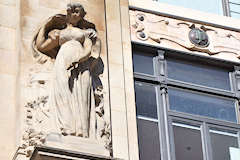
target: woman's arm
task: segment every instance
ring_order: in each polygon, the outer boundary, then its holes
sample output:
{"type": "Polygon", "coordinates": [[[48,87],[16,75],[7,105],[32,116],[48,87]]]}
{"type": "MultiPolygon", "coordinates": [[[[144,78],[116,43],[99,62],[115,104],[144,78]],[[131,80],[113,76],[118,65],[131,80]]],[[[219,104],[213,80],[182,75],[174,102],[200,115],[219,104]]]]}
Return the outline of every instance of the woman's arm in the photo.
{"type": "Polygon", "coordinates": [[[59,38],[60,30],[55,29],[50,32],[49,31],[48,37],[47,39],[43,38],[45,37],[44,33],[45,35],[45,28],[43,28],[45,27],[41,28],[38,34],[36,41],[36,45],[38,50],[44,53],[45,52],[49,51],[59,46],[59,38]]]}
{"type": "Polygon", "coordinates": [[[99,38],[96,38],[95,44],[93,45],[91,53],[91,57],[92,57],[96,59],[100,56],[101,48],[101,42],[99,38]]]}
{"type": "Polygon", "coordinates": [[[83,61],[89,58],[90,54],[91,54],[92,46],[92,41],[87,37],[86,36],[84,43],[83,42],[84,53],[79,56],[81,56],[79,61],[83,61]]]}

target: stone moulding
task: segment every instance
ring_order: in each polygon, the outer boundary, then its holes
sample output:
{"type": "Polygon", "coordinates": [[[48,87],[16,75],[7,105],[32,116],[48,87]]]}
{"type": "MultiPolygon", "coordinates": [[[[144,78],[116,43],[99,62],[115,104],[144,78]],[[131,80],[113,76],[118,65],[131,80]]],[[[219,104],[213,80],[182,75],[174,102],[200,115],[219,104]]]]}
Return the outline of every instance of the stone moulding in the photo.
{"type": "Polygon", "coordinates": [[[92,154],[88,154],[84,153],[70,151],[68,150],[64,150],[48,147],[36,147],[30,159],[31,160],[38,160],[50,158],[55,160],[59,159],[59,160],[63,158],[66,159],[72,160],[76,159],[87,160],[121,160],[116,158],[101,156],[92,154]]]}
{"type": "MultiPolygon", "coordinates": [[[[239,60],[240,56],[240,33],[212,27],[174,19],[169,18],[153,14],[140,11],[130,10],[131,35],[132,41],[135,41],[148,44],[164,47],[165,46],[161,46],[162,43],[167,44],[173,44],[185,50],[193,51],[202,52],[206,53],[210,55],[216,55],[222,53],[229,53],[235,55],[239,60]],[[194,28],[199,29],[206,33],[209,39],[209,44],[204,47],[192,44],[189,38],[189,32],[194,28]]],[[[169,45],[171,49],[173,45],[169,45]]]]}

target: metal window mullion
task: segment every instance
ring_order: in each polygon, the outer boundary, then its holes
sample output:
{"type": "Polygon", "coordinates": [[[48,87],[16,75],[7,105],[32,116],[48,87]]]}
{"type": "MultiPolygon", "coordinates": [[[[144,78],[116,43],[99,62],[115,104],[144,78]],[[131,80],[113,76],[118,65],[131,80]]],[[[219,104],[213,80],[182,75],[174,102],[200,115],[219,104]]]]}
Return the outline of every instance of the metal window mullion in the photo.
{"type": "Polygon", "coordinates": [[[165,110],[164,110],[166,102],[165,101],[165,91],[160,89],[160,86],[159,86],[155,88],[157,88],[156,94],[157,92],[157,106],[158,116],[159,130],[160,142],[161,154],[161,158],[164,160],[171,160],[170,157],[170,153],[171,155],[169,148],[169,140],[168,136],[169,136],[167,129],[168,128],[167,125],[168,125],[167,116],[165,110]]]}
{"type": "Polygon", "coordinates": [[[238,148],[240,148],[240,131],[237,132],[238,140],[238,148]]]}
{"type": "Polygon", "coordinates": [[[169,147],[171,155],[171,157],[170,155],[171,160],[176,160],[175,146],[174,137],[173,124],[172,126],[173,120],[173,116],[172,118],[169,114],[170,108],[169,99],[167,91],[168,86],[165,87],[167,87],[165,91],[166,91],[165,95],[164,99],[165,97],[165,102],[164,111],[167,113],[165,113],[167,117],[166,117],[168,122],[167,126],[167,130],[169,135],[168,134],[169,138],[169,145],[170,145],[169,147]]]}
{"type": "Polygon", "coordinates": [[[163,50],[159,50],[157,51],[158,53],[158,57],[157,55],[158,59],[158,64],[159,68],[158,66],[159,70],[158,73],[159,71],[159,75],[164,76],[166,76],[165,72],[166,74],[165,67],[165,56],[164,58],[165,51],[163,50]]]}
{"type": "Polygon", "coordinates": [[[164,55],[165,51],[161,50],[158,50],[158,56],[154,57],[153,61],[154,67],[154,73],[156,77],[157,75],[160,84],[157,88],[156,94],[157,92],[157,106],[159,125],[160,144],[161,152],[161,158],[164,160],[174,160],[172,159],[171,158],[171,154],[169,141],[168,124],[167,111],[165,110],[166,106],[166,88],[161,88],[162,84],[161,83],[164,83],[165,79],[165,60],[164,55]]]}
{"type": "Polygon", "coordinates": [[[154,73],[160,83],[165,83],[166,81],[166,72],[165,65],[166,61],[164,56],[165,52],[164,50],[157,50],[157,54],[158,53],[156,57],[154,57],[153,61],[154,67],[153,65],[154,69],[154,73]]]}
{"type": "Polygon", "coordinates": [[[203,122],[202,126],[201,127],[202,144],[203,149],[204,157],[205,160],[213,160],[212,151],[210,136],[209,131],[209,127],[206,122],[203,122]]]}
{"type": "Polygon", "coordinates": [[[240,121],[239,110],[239,100],[236,100],[235,103],[235,109],[237,122],[239,125],[240,121]]]}
{"type": "Polygon", "coordinates": [[[161,87],[160,90],[160,94],[162,101],[161,112],[162,110],[162,125],[164,125],[164,128],[163,133],[164,131],[164,136],[161,138],[165,139],[166,145],[166,151],[167,155],[166,160],[176,160],[175,154],[174,139],[172,126],[172,122],[168,115],[168,110],[167,93],[167,88],[165,87],[161,87]]]}
{"type": "Polygon", "coordinates": [[[237,93],[236,90],[237,92],[237,87],[235,75],[235,71],[233,71],[229,73],[230,82],[231,90],[234,94],[234,97],[238,97],[237,93]]]}
{"type": "Polygon", "coordinates": [[[222,0],[223,10],[224,16],[232,17],[231,16],[230,9],[229,0],[222,0]]]}
{"type": "Polygon", "coordinates": [[[175,136],[174,138],[173,124],[172,126],[173,121],[173,118],[170,116],[168,116],[168,128],[170,140],[169,139],[170,145],[171,153],[170,151],[171,155],[171,160],[176,160],[175,144],[174,140],[175,136]]]}
{"type": "Polygon", "coordinates": [[[233,77],[234,90],[237,98],[240,99],[240,67],[238,66],[234,66],[234,73],[231,74],[233,74],[232,79],[233,77]]]}

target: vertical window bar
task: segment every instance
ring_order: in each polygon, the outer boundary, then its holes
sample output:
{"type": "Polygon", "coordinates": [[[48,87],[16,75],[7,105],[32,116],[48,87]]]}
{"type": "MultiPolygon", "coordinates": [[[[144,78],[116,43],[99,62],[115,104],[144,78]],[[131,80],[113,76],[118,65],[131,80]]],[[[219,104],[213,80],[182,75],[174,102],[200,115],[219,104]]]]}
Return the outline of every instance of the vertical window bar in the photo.
{"type": "Polygon", "coordinates": [[[231,92],[234,92],[234,85],[233,82],[234,84],[233,80],[234,80],[233,76],[233,72],[231,72],[233,71],[229,72],[229,78],[230,84],[231,92]]]}
{"type": "Polygon", "coordinates": [[[164,83],[165,85],[166,77],[165,79],[166,75],[165,66],[166,61],[165,63],[165,56],[164,58],[165,51],[161,50],[156,51],[158,52],[158,56],[154,57],[154,72],[157,77],[158,77],[158,81],[161,83],[164,83]]]}
{"type": "Polygon", "coordinates": [[[222,0],[223,6],[223,12],[224,16],[232,17],[231,16],[230,9],[229,0],[222,0]]]}
{"type": "Polygon", "coordinates": [[[230,72],[229,73],[230,87],[232,92],[235,92],[235,81],[233,80],[235,80],[233,71],[232,71],[230,72]]]}
{"type": "Polygon", "coordinates": [[[165,126],[165,131],[164,129],[165,133],[166,137],[165,136],[166,142],[167,156],[167,160],[176,160],[175,155],[174,142],[172,136],[173,138],[173,130],[171,126],[172,122],[173,121],[169,120],[168,114],[167,99],[167,88],[163,88],[165,87],[161,88],[160,88],[162,100],[162,106],[161,106],[163,113],[164,122],[163,122],[165,126]]]}
{"type": "Polygon", "coordinates": [[[237,134],[238,138],[238,148],[240,148],[240,132],[238,130],[237,134]]]}
{"type": "Polygon", "coordinates": [[[233,78],[234,76],[234,84],[233,82],[234,86],[234,90],[236,94],[236,98],[237,96],[239,100],[240,98],[240,67],[239,66],[235,66],[234,68],[235,70],[233,76],[234,74],[233,78]]]}
{"type": "Polygon", "coordinates": [[[157,89],[156,93],[157,95],[157,104],[158,108],[157,106],[158,116],[158,121],[160,141],[161,158],[163,160],[169,160],[168,157],[168,149],[167,145],[168,146],[166,138],[168,136],[165,131],[166,130],[164,110],[164,104],[165,102],[163,101],[162,94],[163,94],[161,90],[160,91],[160,86],[156,87],[157,89]]]}
{"type": "MultiPolygon", "coordinates": [[[[171,158],[172,152],[171,154],[169,137],[168,126],[168,118],[167,113],[168,111],[166,105],[166,86],[162,88],[161,83],[157,88],[157,92],[156,92],[158,96],[157,97],[158,112],[159,128],[160,139],[161,157],[164,160],[176,160],[171,158]]],[[[154,57],[154,62],[153,60],[154,66],[154,72],[160,82],[164,82],[165,78],[165,59],[164,55],[165,51],[161,50],[158,50],[158,56],[154,57]]]]}
{"type": "Polygon", "coordinates": [[[175,144],[174,140],[174,136],[173,125],[172,126],[173,121],[172,118],[169,117],[168,122],[168,127],[169,135],[170,139],[169,140],[170,146],[169,147],[171,150],[170,154],[171,152],[171,160],[176,160],[175,144]]]}
{"type": "Polygon", "coordinates": [[[209,128],[207,124],[205,123],[207,122],[203,122],[203,125],[201,127],[202,131],[201,129],[202,135],[203,144],[204,158],[207,160],[213,160],[212,151],[210,136],[209,132],[209,128]]]}
{"type": "MultiPolygon", "coordinates": [[[[166,89],[159,86],[155,88],[158,90],[156,91],[157,97],[157,106],[159,125],[160,144],[161,152],[161,159],[164,160],[171,160],[170,156],[171,156],[169,144],[169,138],[168,130],[167,111],[165,111],[166,105],[166,89]]],[[[155,74],[158,78],[158,80],[164,79],[165,77],[165,60],[164,55],[165,51],[159,50],[157,51],[159,56],[154,57],[153,61],[154,65],[154,72],[155,74]]]]}
{"type": "Polygon", "coordinates": [[[158,57],[157,55],[158,61],[159,74],[162,76],[165,76],[165,56],[164,58],[165,51],[161,50],[156,51],[158,52],[158,57]]]}
{"type": "Polygon", "coordinates": [[[235,106],[236,110],[237,123],[239,124],[240,122],[240,115],[239,112],[240,114],[239,102],[240,104],[239,100],[236,100],[235,106]]]}

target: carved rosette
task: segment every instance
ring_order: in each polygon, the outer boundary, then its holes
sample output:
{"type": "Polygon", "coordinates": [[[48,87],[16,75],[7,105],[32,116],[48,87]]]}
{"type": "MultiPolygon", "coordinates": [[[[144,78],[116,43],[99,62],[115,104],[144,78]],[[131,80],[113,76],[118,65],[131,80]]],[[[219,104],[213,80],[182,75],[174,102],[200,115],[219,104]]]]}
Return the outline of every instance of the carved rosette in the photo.
{"type": "Polygon", "coordinates": [[[162,47],[167,47],[172,48],[178,45],[178,49],[185,51],[189,50],[190,51],[204,52],[210,55],[214,55],[222,53],[234,54],[238,58],[240,58],[240,33],[235,32],[226,30],[193,23],[164,17],[157,15],[149,13],[138,11],[130,11],[130,19],[131,27],[132,41],[136,41],[138,42],[145,43],[162,47]],[[194,40],[189,36],[193,36],[194,40]]]}

